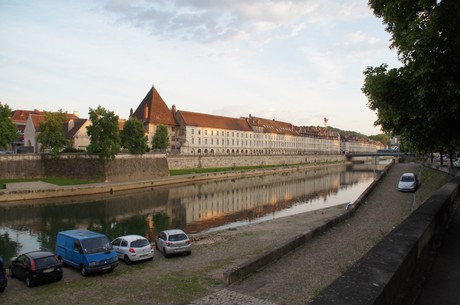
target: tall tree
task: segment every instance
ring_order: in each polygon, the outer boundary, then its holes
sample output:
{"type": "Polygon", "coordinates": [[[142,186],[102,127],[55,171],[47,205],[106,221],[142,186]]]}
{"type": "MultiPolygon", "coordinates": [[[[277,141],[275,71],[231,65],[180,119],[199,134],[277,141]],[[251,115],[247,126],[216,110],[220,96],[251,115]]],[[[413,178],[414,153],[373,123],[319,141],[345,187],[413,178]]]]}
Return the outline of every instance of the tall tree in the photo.
{"type": "Polygon", "coordinates": [[[382,18],[388,32],[392,33],[392,42],[391,47],[397,50],[402,67],[390,69],[384,64],[378,67],[366,69],[363,90],[369,100],[368,106],[377,112],[378,118],[375,125],[381,124],[383,130],[393,135],[400,135],[408,145],[422,149],[452,150],[459,147],[460,137],[458,130],[458,122],[460,122],[460,45],[460,1],[452,0],[418,0],[413,1],[397,0],[370,0],[369,4],[376,16],[382,18]]]}
{"type": "Polygon", "coordinates": [[[86,149],[90,153],[98,154],[100,159],[105,160],[112,159],[112,161],[119,152],[121,147],[121,143],[118,124],[119,118],[113,111],[109,111],[99,105],[98,108],[94,109],[90,108],[89,115],[91,125],[87,127],[87,133],[90,138],[90,143],[86,149]]]}
{"type": "Polygon", "coordinates": [[[12,122],[11,117],[11,110],[8,104],[3,105],[0,101],[0,148],[7,148],[9,144],[17,140],[18,136],[18,131],[16,125],[12,122]]]}
{"type": "Polygon", "coordinates": [[[45,149],[50,148],[53,156],[57,156],[62,149],[69,145],[70,141],[65,138],[65,135],[63,129],[63,125],[67,119],[67,112],[63,112],[61,109],[57,112],[45,112],[44,114],[45,120],[39,124],[39,133],[37,137],[37,141],[41,144],[40,150],[42,153],[45,149]]]}
{"type": "Polygon", "coordinates": [[[135,154],[144,154],[148,148],[147,143],[148,141],[142,121],[132,116],[128,121],[127,120],[123,129],[120,134],[122,146],[126,148],[130,153],[135,154]]]}
{"type": "Polygon", "coordinates": [[[163,125],[159,125],[157,128],[155,133],[152,139],[152,147],[153,149],[157,149],[164,150],[168,148],[170,143],[169,140],[167,128],[163,125]]]}

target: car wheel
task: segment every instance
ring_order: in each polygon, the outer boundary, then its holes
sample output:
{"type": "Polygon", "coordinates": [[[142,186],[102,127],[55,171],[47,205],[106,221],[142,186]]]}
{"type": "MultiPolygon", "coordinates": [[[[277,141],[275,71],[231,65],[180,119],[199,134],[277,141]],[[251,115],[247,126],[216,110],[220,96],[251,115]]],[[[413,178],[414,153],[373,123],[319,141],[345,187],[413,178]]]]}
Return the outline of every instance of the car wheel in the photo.
{"type": "Polygon", "coordinates": [[[155,242],[155,247],[158,251],[159,250],[158,243],[159,242],[155,242]]]}
{"type": "Polygon", "coordinates": [[[30,288],[31,287],[33,286],[31,279],[29,275],[26,275],[25,280],[26,286],[30,288]]]}
{"type": "Polygon", "coordinates": [[[163,247],[163,253],[165,258],[169,257],[168,256],[168,255],[167,251],[165,247],[163,247]]]}
{"type": "Polygon", "coordinates": [[[82,276],[87,276],[88,274],[88,270],[83,266],[85,265],[81,265],[80,268],[80,272],[82,276]]]}
{"type": "Polygon", "coordinates": [[[124,261],[127,265],[131,264],[131,260],[129,259],[128,255],[125,255],[124,257],[124,261]]]}
{"type": "Polygon", "coordinates": [[[191,255],[191,251],[187,251],[187,255],[191,255]]]}
{"type": "Polygon", "coordinates": [[[9,266],[9,270],[11,278],[15,278],[15,275],[12,268],[10,267],[9,266]]]}
{"type": "Polygon", "coordinates": [[[6,287],[2,287],[1,289],[0,287],[0,293],[4,292],[5,288],[6,287]]]}

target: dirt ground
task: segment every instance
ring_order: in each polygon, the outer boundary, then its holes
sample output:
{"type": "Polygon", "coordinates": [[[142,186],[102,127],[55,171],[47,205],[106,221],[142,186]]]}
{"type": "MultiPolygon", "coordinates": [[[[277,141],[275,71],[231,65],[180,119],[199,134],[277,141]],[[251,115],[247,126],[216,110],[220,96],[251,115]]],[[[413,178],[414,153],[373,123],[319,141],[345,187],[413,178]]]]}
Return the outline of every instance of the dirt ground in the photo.
{"type": "Polygon", "coordinates": [[[133,304],[185,304],[225,288],[262,299],[267,299],[277,304],[302,304],[323,289],[362,256],[386,234],[390,231],[446,181],[450,179],[448,175],[435,170],[423,169],[419,164],[397,164],[386,175],[365,202],[350,219],[326,232],[263,270],[238,283],[225,287],[223,280],[224,271],[294,236],[304,232],[344,212],[344,205],[318,211],[295,215],[210,234],[206,236],[194,236],[192,255],[164,258],[160,253],[156,253],[154,261],[138,263],[128,266],[120,261],[119,266],[111,273],[82,277],[77,270],[68,267],[64,267],[64,279],[60,282],[37,286],[29,289],[19,280],[10,278],[8,287],[0,296],[0,304],[133,304]],[[417,172],[421,178],[421,185],[416,193],[401,193],[396,190],[396,182],[401,174],[408,171],[417,172]]]}

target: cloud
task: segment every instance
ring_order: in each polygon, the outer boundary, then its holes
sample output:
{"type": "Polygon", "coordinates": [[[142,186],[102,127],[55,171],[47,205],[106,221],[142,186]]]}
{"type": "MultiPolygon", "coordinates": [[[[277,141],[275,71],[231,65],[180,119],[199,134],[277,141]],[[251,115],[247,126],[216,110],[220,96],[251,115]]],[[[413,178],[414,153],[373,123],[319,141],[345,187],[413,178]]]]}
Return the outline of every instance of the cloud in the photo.
{"type": "Polygon", "coordinates": [[[183,0],[130,0],[109,0],[104,8],[116,15],[119,21],[130,24],[167,39],[174,39],[189,40],[204,43],[232,40],[240,40],[249,41],[253,40],[270,41],[266,36],[271,36],[277,31],[282,32],[274,36],[283,39],[288,35],[296,36],[303,30],[308,23],[321,23],[334,22],[339,19],[361,18],[363,9],[369,9],[359,1],[342,3],[332,0],[319,1],[307,0],[248,0],[197,0],[193,1],[183,0]]]}

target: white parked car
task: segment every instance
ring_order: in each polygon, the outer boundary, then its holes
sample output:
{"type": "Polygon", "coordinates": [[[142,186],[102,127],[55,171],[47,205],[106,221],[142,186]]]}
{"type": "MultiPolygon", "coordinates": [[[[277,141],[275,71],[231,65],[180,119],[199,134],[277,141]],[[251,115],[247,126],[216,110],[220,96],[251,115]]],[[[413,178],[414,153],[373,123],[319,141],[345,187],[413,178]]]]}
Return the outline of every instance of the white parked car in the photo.
{"type": "Polygon", "coordinates": [[[161,250],[166,258],[171,254],[176,253],[185,253],[190,256],[191,252],[191,242],[189,238],[185,232],[179,229],[172,230],[166,230],[159,233],[156,237],[156,247],[160,252],[161,250]]]}
{"type": "Polygon", "coordinates": [[[404,173],[401,177],[398,183],[398,190],[400,191],[404,191],[415,192],[418,186],[418,181],[416,175],[413,173],[404,173]]]}
{"type": "Polygon", "coordinates": [[[460,167],[460,158],[457,158],[457,159],[453,161],[453,166],[456,167],[460,167]]]}
{"type": "Polygon", "coordinates": [[[117,254],[118,258],[124,260],[125,264],[129,264],[133,261],[148,260],[146,259],[152,260],[154,257],[154,251],[153,247],[150,243],[146,238],[139,235],[125,235],[127,236],[122,236],[115,239],[111,242],[112,247],[113,247],[117,254]]]}

